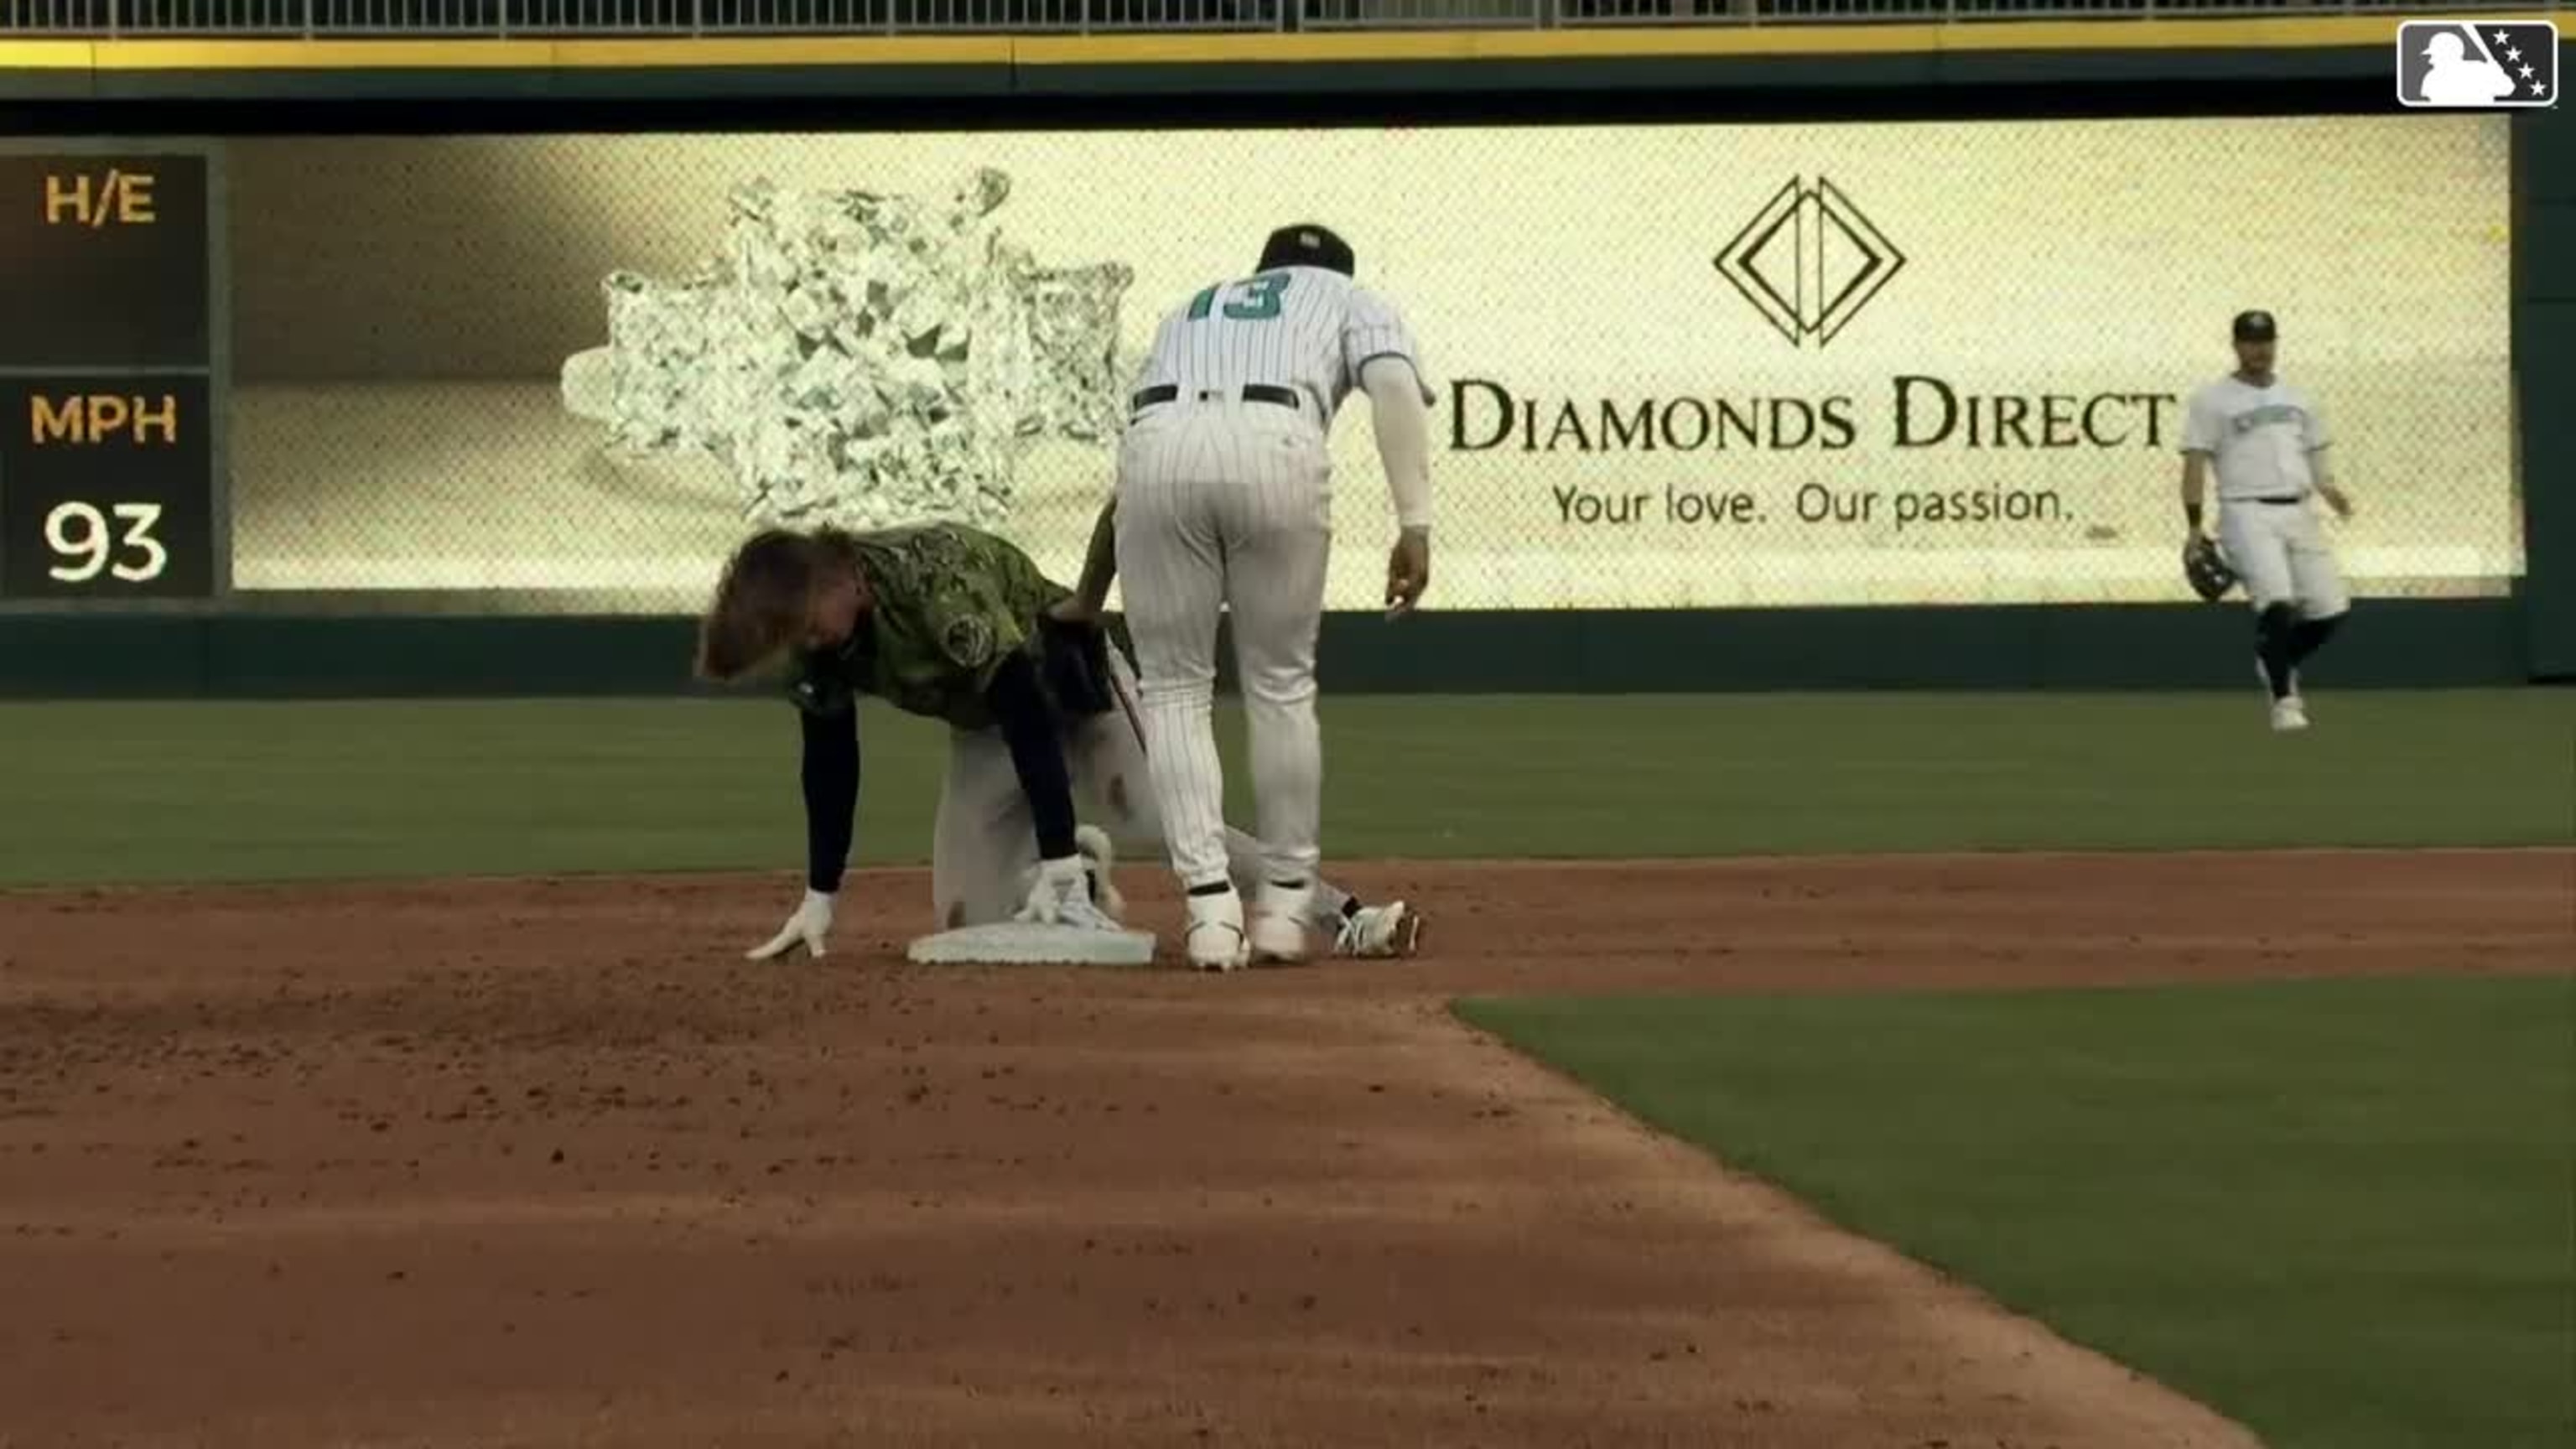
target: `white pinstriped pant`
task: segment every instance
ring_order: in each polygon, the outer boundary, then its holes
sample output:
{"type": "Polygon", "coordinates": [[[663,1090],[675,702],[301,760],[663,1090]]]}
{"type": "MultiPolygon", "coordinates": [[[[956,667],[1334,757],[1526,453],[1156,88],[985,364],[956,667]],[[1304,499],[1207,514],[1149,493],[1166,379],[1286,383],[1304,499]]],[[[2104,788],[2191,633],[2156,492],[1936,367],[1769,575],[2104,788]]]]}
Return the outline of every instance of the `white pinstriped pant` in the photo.
{"type": "Polygon", "coordinates": [[[1120,445],[1116,550],[1130,630],[1138,650],[1147,751],[1173,865],[1186,888],[1228,880],[1222,812],[1223,778],[1213,726],[1215,651],[1221,606],[1231,617],[1238,673],[1245,695],[1257,835],[1265,843],[1267,879],[1283,883],[1312,881],[1319,859],[1321,748],[1315,709],[1316,641],[1330,549],[1330,460],[1323,434],[1302,410],[1240,401],[1152,406],[1133,422],[1120,445]]]}
{"type": "MultiPolygon", "coordinates": [[[[934,828],[932,889],[940,929],[1007,921],[1025,903],[1038,860],[1033,816],[1006,739],[999,727],[952,731],[948,767],[934,828]]],[[[1143,742],[1124,709],[1067,724],[1062,741],[1076,807],[1082,821],[1102,826],[1125,856],[1162,856],[1168,847],[1143,742]]],[[[1269,853],[1260,841],[1236,829],[1224,830],[1225,860],[1239,890],[1257,890],[1269,853]]],[[[1339,928],[1348,893],[1328,882],[1319,882],[1311,905],[1310,924],[1328,935],[1339,928]]],[[[1110,668],[1120,691],[1132,699],[1140,691],[1125,654],[1111,646],[1110,668]]]]}

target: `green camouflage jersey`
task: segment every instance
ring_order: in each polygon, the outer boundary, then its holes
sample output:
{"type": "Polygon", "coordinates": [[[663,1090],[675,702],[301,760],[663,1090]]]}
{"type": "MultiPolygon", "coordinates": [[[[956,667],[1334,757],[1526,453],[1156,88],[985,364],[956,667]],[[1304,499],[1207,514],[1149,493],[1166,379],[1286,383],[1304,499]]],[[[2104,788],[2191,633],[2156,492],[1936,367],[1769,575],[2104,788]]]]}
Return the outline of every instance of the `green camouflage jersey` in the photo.
{"type": "Polygon", "coordinates": [[[1013,651],[1035,654],[1037,619],[1073,591],[1048,579],[1022,550],[996,536],[963,524],[934,523],[856,534],[854,543],[873,603],[851,638],[837,649],[801,654],[790,693],[800,707],[815,713],[844,713],[857,693],[876,696],[910,714],[939,719],[961,729],[984,729],[996,724],[984,697],[998,667],[1013,651]]]}

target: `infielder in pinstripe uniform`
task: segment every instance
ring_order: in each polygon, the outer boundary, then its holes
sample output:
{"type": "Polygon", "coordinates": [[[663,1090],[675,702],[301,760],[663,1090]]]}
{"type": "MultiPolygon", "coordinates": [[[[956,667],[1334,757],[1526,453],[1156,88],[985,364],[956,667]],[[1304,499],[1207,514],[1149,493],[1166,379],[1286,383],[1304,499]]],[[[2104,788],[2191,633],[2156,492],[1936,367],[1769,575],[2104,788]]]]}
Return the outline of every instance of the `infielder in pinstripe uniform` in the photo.
{"type": "Polygon", "coordinates": [[[1356,283],[1353,249],[1325,226],[1300,223],[1271,234],[1252,276],[1207,287],[1163,317],[1140,375],[1119,457],[1114,538],[1142,674],[1144,737],[1173,865],[1189,895],[1188,959],[1201,969],[1228,970],[1255,961],[1297,961],[1307,957],[1319,850],[1321,751],[1315,708],[1315,652],[1331,540],[1329,430],[1351,391],[1366,390],[1398,521],[1385,594],[1391,617],[1416,605],[1429,580],[1428,389],[1411,332],[1392,304],[1356,283]],[[1229,614],[1245,698],[1259,833],[1268,848],[1250,927],[1225,849],[1221,768],[1211,720],[1220,607],[1229,614]]]}
{"type": "MultiPolygon", "coordinates": [[[[793,661],[788,692],[802,719],[802,787],[808,838],[807,892],[778,934],[748,954],[768,960],[801,945],[822,956],[851,843],[860,773],[856,696],[872,693],[905,712],[948,723],[952,746],[934,834],[932,895],[943,929],[1016,919],[1108,928],[1123,912],[1109,877],[1115,844],[1157,855],[1165,845],[1137,727],[1124,710],[1105,704],[1086,714],[1057,697],[1040,666],[1039,618],[1070,596],[1007,540],[963,525],[941,523],[871,532],[761,530],[729,559],[702,627],[697,672],[713,681],[741,678],[784,654],[793,661]],[[1075,800],[1082,798],[1108,828],[1076,825],[1075,800]]],[[[1314,924],[1332,936],[1337,955],[1409,955],[1415,922],[1402,901],[1372,907],[1328,885],[1313,900],[1314,924]]],[[[1258,881],[1265,847],[1231,831],[1221,845],[1248,879],[1258,881]]],[[[1136,693],[1126,660],[1112,643],[1106,657],[1118,693],[1136,693]]]]}
{"type": "Polygon", "coordinates": [[[2230,324],[2239,367],[2234,372],[2196,388],[2188,399],[2182,444],[2184,465],[2181,489],[2188,530],[2198,535],[2208,474],[2216,474],[2220,547],[2243,583],[2254,613],[2257,673],[2266,687],[2273,730],[2292,733],[2310,727],[2298,670],[2334,633],[2350,608],[2348,593],[2315,509],[2319,499],[2341,520],[2352,516],[2352,502],[2331,476],[2330,430],[2313,398],[2275,373],[2277,325],[2269,311],[2240,312],[2230,324]]]}

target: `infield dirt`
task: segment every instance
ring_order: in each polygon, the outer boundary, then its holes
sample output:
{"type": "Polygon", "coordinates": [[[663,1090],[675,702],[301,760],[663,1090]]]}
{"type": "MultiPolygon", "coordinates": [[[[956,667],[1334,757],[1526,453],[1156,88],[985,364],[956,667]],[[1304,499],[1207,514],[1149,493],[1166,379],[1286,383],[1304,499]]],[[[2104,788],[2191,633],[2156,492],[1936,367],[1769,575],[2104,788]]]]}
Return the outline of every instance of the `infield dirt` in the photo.
{"type": "MultiPolygon", "coordinates": [[[[1622,865],[1382,865],[1353,872],[1372,898],[1400,892],[1432,913],[1425,957],[1235,975],[906,966],[901,945],[927,925],[926,882],[909,871],[854,877],[830,958],[754,967],[739,958],[793,902],[792,878],[623,879],[0,894],[0,1445],[1272,1445],[1735,1445],[1814,1449],[2231,1445],[2248,1441],[2220,1418],[1662,1138],[1450,1018],[1458,993],[1974,988],[2398,972],[2566,970],[2570,852],[1774,860],[1622,865]]],[[[1175,908],[1155,869],[1125,880],[1167,947],[1175,908]]]]}

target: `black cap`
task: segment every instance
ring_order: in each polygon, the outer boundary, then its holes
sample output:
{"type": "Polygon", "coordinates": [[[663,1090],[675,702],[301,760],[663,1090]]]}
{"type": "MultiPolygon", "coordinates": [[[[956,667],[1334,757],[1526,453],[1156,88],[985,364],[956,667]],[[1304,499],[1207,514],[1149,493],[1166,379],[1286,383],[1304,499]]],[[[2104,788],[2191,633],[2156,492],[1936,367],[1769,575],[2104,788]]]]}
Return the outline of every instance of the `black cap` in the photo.
{"type": "Polygon", "coordinates": [[[2270,341],[2276,339],[2276,323],[2271,313],[2260,309],[2241,312],[2234,317],[2232,325],[2232,338],[2241,341],[2270,341]]]}
{"type": "Polygon", "coordinates": [[[1355,258],[1350,245],[1330,229],[1315,223],[1298,223],[1276,229],[1267,239],[1258,264],[1259,271],[1294,265],[1314,266],[1355,277],[1355,258]]]}

